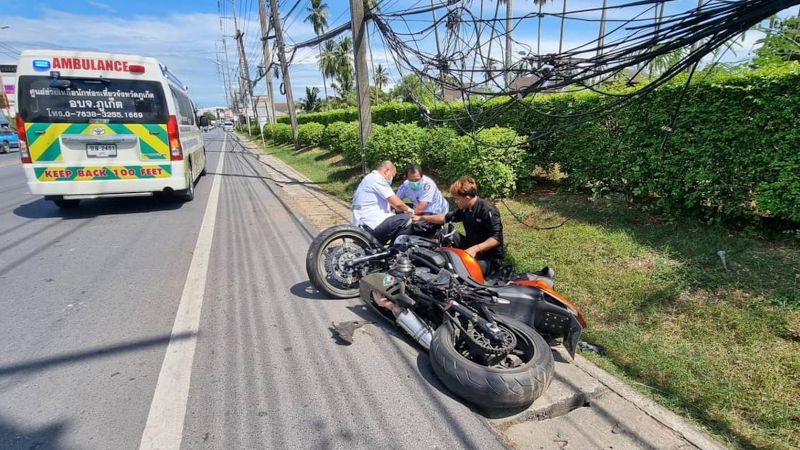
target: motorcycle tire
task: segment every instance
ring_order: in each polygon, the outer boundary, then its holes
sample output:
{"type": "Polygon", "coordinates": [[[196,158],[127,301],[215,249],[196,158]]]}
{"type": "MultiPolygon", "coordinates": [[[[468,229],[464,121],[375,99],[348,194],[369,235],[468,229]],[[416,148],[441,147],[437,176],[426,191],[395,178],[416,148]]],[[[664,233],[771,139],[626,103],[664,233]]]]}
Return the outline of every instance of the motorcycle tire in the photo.
{"type": "Polygon", "coordinates": [[[329,279],[325,266],[324,256],[326,248],[336,240],[348,238],[359,242],[359,246],[366,249],[375,247],[374,238],[361,229],[348,225],[339,225],[330,228],[317,235],[310,245],[306,259],[306,269],[309,280],[315,287],[334,298],[351,298],[359,295],[359,286],[357,281],[351,286],[338,286],[329,279]]]}
{"type": "Polygon", "coordinates": [[[545,392],[553,378],[554,364],[552,353],[548,343],[535,331],[524,323],[502,316],[495,316],[497,321],[513,331],[517,336],[518,341],[523,340],[533,351],[533,355],[520,366],[508,369],[483,366],[470,360],[457,351],[455,347],[455,328],[449,321],[438,327],[434,334],[430,350],[430,360],[435,374],[448,389],[459,397],[481,408],[488,409],[504,409],[526,407],[545,392]]]}

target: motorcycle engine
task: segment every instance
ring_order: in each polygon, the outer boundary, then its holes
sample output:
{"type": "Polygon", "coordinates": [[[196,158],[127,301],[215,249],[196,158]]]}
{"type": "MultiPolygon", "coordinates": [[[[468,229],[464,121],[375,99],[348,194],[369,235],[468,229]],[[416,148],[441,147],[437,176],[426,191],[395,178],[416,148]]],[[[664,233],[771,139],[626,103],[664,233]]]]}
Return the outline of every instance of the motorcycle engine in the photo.
{"type": "Polygon", "coordinates": [[[396,259],[389,271],[390,274],[398,278],[404,279],[408,277],[413,273],[415,268],[410,259],[404,254],[400,254],[396,259]]]}

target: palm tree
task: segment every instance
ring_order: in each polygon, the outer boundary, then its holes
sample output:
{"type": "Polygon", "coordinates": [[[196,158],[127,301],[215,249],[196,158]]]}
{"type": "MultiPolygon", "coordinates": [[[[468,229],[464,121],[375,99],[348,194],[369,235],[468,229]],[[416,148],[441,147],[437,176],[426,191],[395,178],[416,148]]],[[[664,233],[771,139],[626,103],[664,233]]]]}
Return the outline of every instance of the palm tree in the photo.
{"type": "Polygon", "coordinates": [[[318,98],[319,90],[317,86],[312,88],[306,87],[305,89],[306,94],[305,98],[301,99],[301,104],[304,111],[309,113],[318,110],[322,101],[318,98]]]}
{"type": "Polygon", "coordinates": [[[333,79],[337,72],[337,65],[336,54],[337,44],[332,40],[326,40],[324,44],[323,48],[318,58],[319,67],[322,73],[324,78],[328,78],[333,79]]]}
{"type": "Polygon", "coordinates": [[[354,85],[353,50],[353,42],[351,36],[347,36],[338,42],[334,51],[336,66],[335,76],[336,80],[335,86],[342,98],[353,91],[354,85]]]}
{"type": "Polygon", "coordinates": [[[377,90],[376,97],[379,102],[380,94],[384,92],[382,91],[382,87],[389,82],[388,70],[386,70],[380,63],[375,72],[374,76],[374,80],[377,90]]]}
{"type": "MultiPolygon", "coordinates": [[[[311,0],[311,7],[306,8],[309,14],[304,21],[312,24],[315,34],[318,36],[322,34],[328,26],[328,5],[321,0],[311,0]]],[[[326,77],[323,69],[323,85],[326,99],[328,97],[326,81],[326,77]]],[[[320,60],[322,57],[322,47],[320,43],[318,46],[320,60]]]]}

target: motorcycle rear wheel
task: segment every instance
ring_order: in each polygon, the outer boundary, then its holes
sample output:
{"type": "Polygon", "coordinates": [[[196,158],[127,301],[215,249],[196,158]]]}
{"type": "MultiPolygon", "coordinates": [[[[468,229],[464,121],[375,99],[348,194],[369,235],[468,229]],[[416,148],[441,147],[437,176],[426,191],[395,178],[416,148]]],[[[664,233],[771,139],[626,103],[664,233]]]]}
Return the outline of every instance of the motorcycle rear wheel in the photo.
{"type": "Polygon", "coordinates": [[[312,242],[307,253],[306,264],[306,269],[309,280],[314,286],[334,298],[351,298],[359,295],[359,281],[362,275],[359,268],[352,268],[352,273],[340,263],[346,259],[363,256],[374,247],[373,239],[361,229],[348,225],[339,225],[330,228],[319,234],[312,242]],[[338,251],[342,253],[335,259],[330,255],[330,251],[338,251]]]}
{"type": "Polygon", "coordinates": [[[459,332],[448,320],[435,331],[430,350],[430,359],[434,372],[446,387],[458,396],[481,408],[490,409],[501,409],[527,407],[548,388],[554,373],[554,364],[551,349],[543,338],[533,329],[521,322],[502,316],[495,316],[496,320],[514,333],[517,339],[517,349],[526,354],[521,365],[511,368],[487,367],[469,359],[456,349],[459,332]]]}

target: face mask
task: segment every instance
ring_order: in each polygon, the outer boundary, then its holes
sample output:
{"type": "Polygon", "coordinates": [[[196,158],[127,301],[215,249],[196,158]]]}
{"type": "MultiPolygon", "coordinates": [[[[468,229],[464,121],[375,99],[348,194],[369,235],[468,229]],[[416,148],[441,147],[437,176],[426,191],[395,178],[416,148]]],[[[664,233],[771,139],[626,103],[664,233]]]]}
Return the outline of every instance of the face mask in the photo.
{"type": "Polygon", "coordinates": [[[415,182],[409,182],[409,187],[413,190],[418,190],[422,188],[421,182],[417,181],[415,182]]]}

